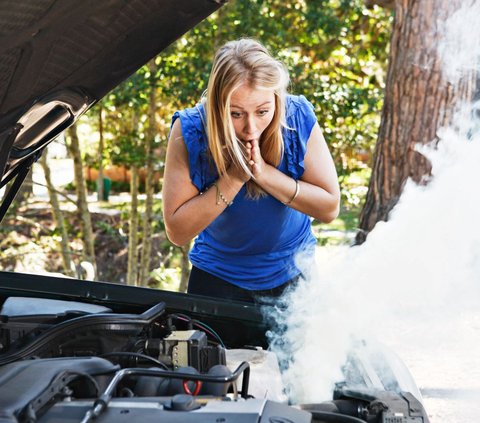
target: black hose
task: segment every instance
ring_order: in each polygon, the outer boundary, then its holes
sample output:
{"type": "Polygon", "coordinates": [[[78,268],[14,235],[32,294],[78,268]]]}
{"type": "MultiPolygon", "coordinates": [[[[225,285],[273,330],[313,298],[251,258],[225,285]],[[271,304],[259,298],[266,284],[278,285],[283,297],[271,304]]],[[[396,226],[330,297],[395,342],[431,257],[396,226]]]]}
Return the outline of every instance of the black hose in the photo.
{"type": "Polygon", "coordinates": [[[106,358],[110,356],[127,357],[132,357],[141,358],[152,362],[166,370],[169,370],[169,367],[164,363],[158,360],[153,357],[140,353],[133,352],[129,352],[125,351],[126,352],[112,352],[106,353],[99,355],[99,357],[105,357],[106,358]]]}
{"type": "Polygon", "coordinates": [[[306,409],[305,411],[311,412],[313,419],[320,419],[320,422],[333,423],[365,423],[365,420],[355,417],[331,412],[321,411],[315,411],[306,409]]]}
{"type": "Polygon", "coordinates": [[[119,383],[124,378],[130,376],[148,376],[188,380],[217,383],[224,383],[235,382],[243,372],[241,397],[248,398],[248,387],[249,383],[250,367],[248,362],[242,362],[232,374],[225,376],[221,376],[198,374],[188,374],[183,372],[167,371],[159,369],[128,368],[118,371],[102,394],[96,399],[92,407],[86,413],[80,423],[88,423],[102,414],[108,406],[119,383]]]}

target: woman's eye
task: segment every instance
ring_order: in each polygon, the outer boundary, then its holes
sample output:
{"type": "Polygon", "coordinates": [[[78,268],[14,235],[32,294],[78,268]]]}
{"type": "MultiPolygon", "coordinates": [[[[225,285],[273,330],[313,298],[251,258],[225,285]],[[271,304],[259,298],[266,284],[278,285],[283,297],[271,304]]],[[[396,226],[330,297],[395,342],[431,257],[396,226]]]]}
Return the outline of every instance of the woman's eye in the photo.
{"type": "Polygon", "coordinates": [[[239,112],[231,112],[231,116],[234,118],[239,118],[241,117],[241,113],[239,112]]]}
{"type": "Polygon", "coordinates": [[[258,113],[261,117],[262,116],[266,115],[269,111],[268,109],[263,109],[265,110],[259,110],[258,113]]]}

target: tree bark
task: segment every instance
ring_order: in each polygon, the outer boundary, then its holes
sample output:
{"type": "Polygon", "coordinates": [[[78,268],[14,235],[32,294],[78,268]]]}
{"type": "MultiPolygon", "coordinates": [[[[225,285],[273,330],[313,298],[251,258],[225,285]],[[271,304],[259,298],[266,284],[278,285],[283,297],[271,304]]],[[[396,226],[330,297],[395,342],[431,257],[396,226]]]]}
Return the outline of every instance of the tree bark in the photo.
{"type": "Polygon", "coordinates": [[[25,202],[30,198],[33,196],[33,169],[32,167],[29,171],[15,197],[15,201],[17,204],[21,204],[25,202]]]}
{"type": "Polygon", "coordinates": [[[104,179],[103,167],[104,145],[103,120],[103,107],[99,104],[98,118],[99,132],[99,145],[98,149],[99,155],[97,185],[97,201],[104,201],[104,183],[103,179],[104,179]]]}
{"type": "Polygon", "coordinates": [[[151,253],[152,245],[152,231],[153,209],[154,185],[154,140],[157,132],[156,127],[156,120],[155,116],[156,112],[156,67],[155,58],[149,62],[150,78],[149,110],[148,115],[149,124],[146,136],[147,140],[146,147],[146,171],[145,188],[146,194],[145,207],[145,211],[143,223],[143,233],[141,255],[141,261],[139,275],[139,282],[141,286],[147,286],[150,272],[151,253]]]}
{"type": "Polygon", "coordinates": [[[72,269],[74,268],[71,251],[69,247],[69,238],[63,214],[60,207],[60,203],[58,199],[57,192],[54,187],[52,182],[50,169],[47,163],[46,151],[40,159],[40,164],[43,170],[47,187],[54,218],[56,225],[60,232],[61,238],[60,242],[62,259],[63,260],[64,274],[68,276],[76,276],[72,269]]]}
{"type": "Polygon", "coordinates": [[[395,0],[364,0],[364,3],[367,8],[373,8],[374,5],[379,5],[377,6],[383,7],[387,9],[393,10],[395,6],[395,0]]]}
{"type": "Polygon", "coordinates": [[[130,192],[131,194],[131,207],[129,223],[128,253],[128,259],[127,276],[126,280],[128,285],[137,285],[138,269],[138,195],[138,167],[132,165],[131,172],[130,192]]]}
{"type": "Polygon", "coordinates": [[[181,267],[181,277],[180,281],[179,292],[187,292],[189,276],[190,274],[190,264],[188,256],[188,253],[190,249],[190,245],[188,243],[188,245],[180,247],[181,252],[182,256],[181,267]]]}
{"type": "Polygon", "coordinates": [[[86,183],[83,174],[83,162],[81,156],[78,136],[76,126],[72,125],[67,131],[70,141],[68,147],[74,162],[74,174],[77,198],[77,208],[81,224],[83,245],[84,246],[83,255],[85,260],[92,264],[96,279],[96,263],[94,245],[94,239],[90,213],[88,207],[86,183]]]}
{"type": "Polygon", "coordinates": [[[374,155],[372,172],[365,204],[360,216],[359,232],[355,242],[362,243],[378,221],[386,221],[391,210],[397,202],[407,179],[412,178],[415,182],[423,184],[428,182],[431,167],[427,159],[415,150],[416,144],[425,144],[438,140],[436,133],[439,128],[450,123],[455,109],[461,102],[471,100],[474,93],[475,83],[475,75],[471,74],[463,78],[454,87],[447,79],[442,70],[442,64],[438,46],[442,36],[441,26],[462,4],[462,0],[398,0],[396,4],[384,103],[378,137],[374,155]]]}

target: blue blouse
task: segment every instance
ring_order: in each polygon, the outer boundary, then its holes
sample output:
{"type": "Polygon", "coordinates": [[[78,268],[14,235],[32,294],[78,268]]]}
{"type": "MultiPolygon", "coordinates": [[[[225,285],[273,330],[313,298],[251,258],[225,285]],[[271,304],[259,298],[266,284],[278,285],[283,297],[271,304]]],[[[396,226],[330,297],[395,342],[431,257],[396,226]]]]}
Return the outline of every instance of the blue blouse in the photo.
{"type": "MultiPolygon", "coordinates": [[[[295,264],[295,255],[303,250],[312,253],[316,241],[311,231],[311,221],[308,216],[285,205],[269,195],[256,200],[246,197],[245,185],[233,200],[233,204],[225,209],[205,230],[198,235],[190,252],[189,257],[193,265],[228,282],[248,290],[261,290],[274,288],[299,275],[300,271],[295,264]]],[[[304,160],[308,140],[313,127],[317,120],[310,102],[303,96],[288,95],[286,101],[286,123],[288,128],[283,128],[284,155],[278,169],[297,181],[304,173],[304,160]]],[[[205,126],[206,120],[203,105],[199,103],[196,107],[177,112],[173,115],[172,124],[179,118],[189,158],[190,176],[192,182],[200,192],[205,191],[219,176],[208,155],[208,142],[205,126]]]]}

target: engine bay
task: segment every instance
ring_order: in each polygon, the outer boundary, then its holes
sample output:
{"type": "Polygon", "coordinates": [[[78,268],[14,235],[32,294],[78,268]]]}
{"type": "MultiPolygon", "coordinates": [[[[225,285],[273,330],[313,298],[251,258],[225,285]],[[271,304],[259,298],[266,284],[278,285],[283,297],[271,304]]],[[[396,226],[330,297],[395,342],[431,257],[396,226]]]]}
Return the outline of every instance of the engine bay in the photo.
{"type": "Polygon", "coordinates": [[[401,380],[393,372],[387,380],[382,380],[378,368],[395,368],[385,355],[368,356],[366,350],[351,357],[344,370],[345,380],[336,384],[330,400],[309,404],[291,404],[285,393],[278,357],[268,349],[266,332],[274,327],[275,321],[268,321],[268,313],[245,303],[223,303],[210,298],[101,283],[3,273],[3,286],[0,290],[0,423],[111,422],[238,422],[429,423],[418,396],[412,395],[413,390],[396,382],[401,380]]]}
{"type": "MultiPolygon", "coordinates": [[[[207,324],[181,313],[167,313],[165,303],[160,302],[140,314],[113,313],[109,308],[86,303],[19,297],[10,297],[4,302],[0,315],[0,420],[15,422],[89,421],[100,418],[104,421],[117,421],[135,416],[143,421],[158,420],[160,411],[169,415],[182,412],[182,421],[187,421],[184,412],[199,411],[210,422],[212,415],[237,412],[240,416],[264,414],[266,406],[285,407],[284,413],[306,414],[302,411],[269,400],[268,396],[277,391],[276,400],[282,395],[278,387],[265,388],[262,400],[254,400],[249,390],[251,368],[248,361],[238,362],[238,357],[252,357],[258,369],[269,353],[260,349],[231,350],[232,359],[237,361],[234,369],[227,361],[228,350],[219,334],[207,324]]],[[[269,370],[275,372],[273,379],[280,380],[279,368],[270,365],[269,370]]],[[[173,416],[166,421],[175,421],[173,416]]]]}

